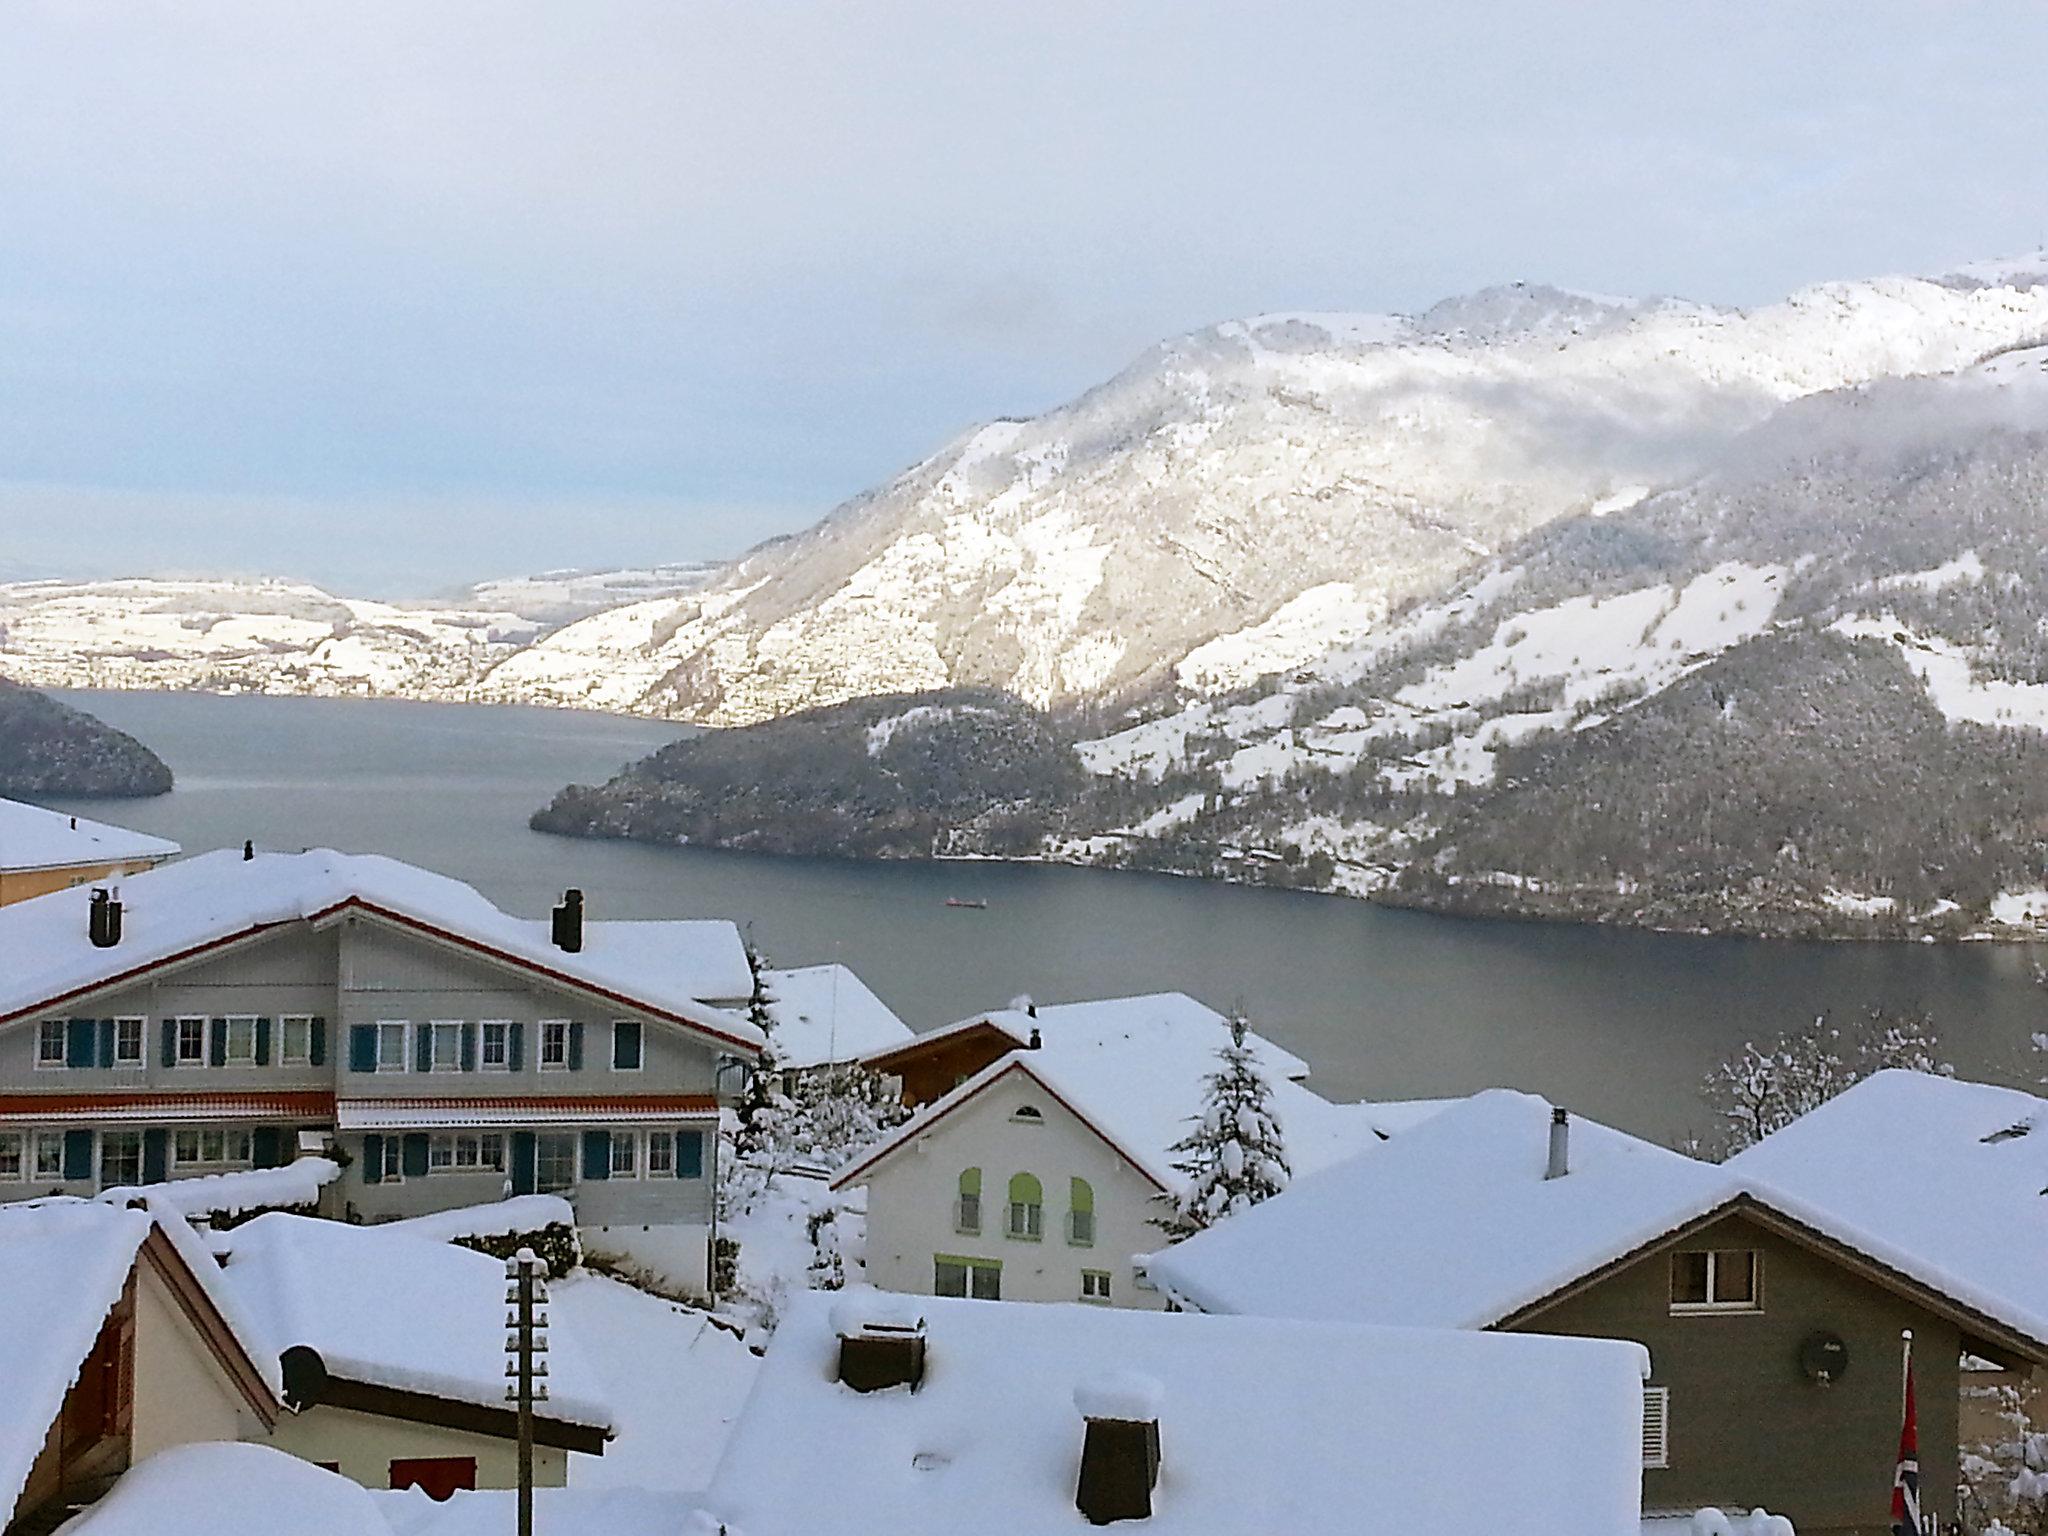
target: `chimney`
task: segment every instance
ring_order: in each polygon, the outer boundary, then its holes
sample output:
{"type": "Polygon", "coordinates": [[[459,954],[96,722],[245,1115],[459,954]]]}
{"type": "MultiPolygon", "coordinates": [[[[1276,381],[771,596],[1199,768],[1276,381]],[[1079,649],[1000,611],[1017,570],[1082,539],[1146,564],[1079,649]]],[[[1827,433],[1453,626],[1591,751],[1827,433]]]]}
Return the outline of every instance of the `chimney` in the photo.
{"type": "Polygon", "coordinates": [[[91,893],[88,927],[90,942],[97,948],[112,948],[119,944],[122,933],[122,903],[103,888],[95,888],[91,893]]]}
{"type": "Polygon", "coordinates": [[[74,815],[69,818],[69,830],[76,831],[78,827],[77,817],[74,815]]]}
{"type": "Polygon", "coordinates": [[[832,1322],[839,1339],[839,1381],[854,1391],[865,1393],[906,1385],[914,1393],[923,1381],[926,1357],[926,1324],[914,1298],[864,1291],[849,1292],[833,1309],[832,1322]]]}
{"type": "Polygon", "coordinates": [[[1160,1462],[1159,1410],[1164,1390],[1158,1380],[1125,1370],[1078,1385],[1072,1397],[1084,1420],[1085,1430],[1075,1505],[1093,1525],[1150,1518],[1160,1462]]]}
{"type": "Polygon", "coordinates": [[[1030,1033],[1028,1041],[1028,1048],[1032,1050],[1041,1049],[1042,1045],[1041,1031],[1034,1026],[1030,1033]]]}
{"type": "Polygon", "coordinates": [[[245,840],[243,851],[243,862],[253,861],[255,854],[253,844],[253,840],[245,840]]]}
{"type": "Polygon", "coordinates": [[[1569,1120],[1567,1110],[1562,1107],[1553,1107],[1549,1132],[1547,1165],[1544,1179],[1549,1180],[1565,1176],[1569,1171],[1568,1145],[1569,1139],[1569,1120]]]}
{"type": "Polygon", "coordinates": [[[552,911],[552,942],[566,953],[580,953],[583,947],[584,929],[584,898],[581,889],[570,888],[565,891],[562,902],[552,911]]]}

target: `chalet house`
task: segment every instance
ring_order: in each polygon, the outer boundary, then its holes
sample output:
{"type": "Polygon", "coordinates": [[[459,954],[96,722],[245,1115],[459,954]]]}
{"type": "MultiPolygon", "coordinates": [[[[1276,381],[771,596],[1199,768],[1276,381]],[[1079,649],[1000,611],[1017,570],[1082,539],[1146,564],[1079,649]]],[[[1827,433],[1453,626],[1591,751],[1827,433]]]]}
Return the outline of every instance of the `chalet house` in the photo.
{"type": "MultiPolygon", "coordinates": [[[[270,1444],[375,1489],[418,1487],[440,1500],[461,1489],[516,1487],[516,1415],[504,1400],[504,1269],[501,1262],[474,1251],[410,1234],[405,1226],[366,1227],[270,1212],[226,1233],[227,1262],[222,1276],[278,1362],[288,1414],[277,1423],[270,1444]]],[[[601,1456],[611,1428],[609,1409],[573,1338],[556,1326],[549,1337],[549,1400],[535,1410],[535,1473],[540,1486],[565,1485],[570,1451],[601,1456]]]]}
{"type": "MultiPolygon", "coordinates": [[[[1131,1259],[1158,1246],[1164,1201],[1183,1181],[1173,1150],[1202,1109],[1205,1079],[1230,1036],[1228,1020],[1177,993],[1040,1009],[1023,1049],[1011,1048],[944,1093],[839,1175],[833,1188],[868,1188],[867,1273],[872,1283],[892,1291],[990,1299],[1069,1301],[1142,1308],[1163,1307],[1160,1293],[1134,1283],[1131,1259]]],[[[1250,1034],[1249,1040],[1270,1081],[1289,1159],[1298,1174],[1357,1152],[1429,1112],[1435,1105],[1334,1105],[1294,1081],[1307,1068],[1271,1042],[1250,1034]]]]}
{"type": "Polygon", "coordinates": [[[1091,1522],[1158,1536],[1354,1536],[1360,1529],[1472,1533],[1510,1527],[1529,1536],[1639,1536],[1641,1349],[1623,1342],[1529,1338],[1120,1311],[1071,1304],[1004,1308],[957,1300],[891,1297],[863,1289],[798,1297],[784,1315],[704,1500],[715,1526],[752,1536],[938,1536],[990,1528],[1016,1536],[1067,1535],[1091,1522]],[[831,1476],[789,1476],[791,1445],[832,1446],[831,1476]]]}
{"type": "Polygon", "coordinates": [[[63,890],[0,910],[0,1200],[135,1185],[284,1162],[311,1137],[348,1168],[327,1193],[335,1212],[374,1222],[542,1190],[570,1198],[588,1249],[627,1256],[687,1289],[708,1287],[720,1067],[760,1049],[761,1032],[720,1004],[745,999],[753,984],[738,933],[729,922],[589,922],[574,891],[548,922],[512,918],[466,885],[387,858],[316,851],[289,856],[248,851],[188,858],[108,888],[63,890]]]}
{"type": "Polygon", "coordinates": [[[0,798],[0,906],[83,884],[108,881],[152,869],[181,851],[176,843],[83,818],[62,814],[14,800],[0,798]]]}
{"type": "MultiPolygon", "coordinates": [[[[1901,1416],[1901,1332],[1913,1332],[1922,1485],[1929,1509],[1947,1518],[1957,1479],[1958,1359],[1964,1352],[2026,1368],[2048,1359],[2048,1317],[2038,1277],[2027,1287],[1974,1277],[1955,1247],[1931,1248],[1925,1224],[1889,1222],[1877,1202],[1851,1216],[1757,1178],[1736,1163],[1715,1168],[1591,1122],[1569,1120],[1538,1098],[1496,1090],[1449,1107],[1375,1151],[1299,1181],[1285,1193],[1141,1262],[1152,1281],[1185,1306],[1213,1313],[1628,1339],[1648,1347],[1651,1365],[1643,1409],[1643,1497],[1649,1512],[1762,1506],[1789,1516],[1800,1531],[1885,1532],[1901,1416]]],[[[2039,1210],[2013,1216],[2034,1223],[2026,1251],[2039,1263],[2039,1210]]]]}
{"type": "Polygon", "coordinates": [[[237,1325],[214,1264],[180,1221],[161,1222],[144,1210],[65,1200],[0,1208],[0,1291],[10,1310],[10,1325],[0,1333],[0,1527],[11,1536],[52,1529],[70,1509],[97,1498],[128,1466],[162,1449],[199,1441],[264,1436],[279,1417],[280,1373],[237,1325]]]}

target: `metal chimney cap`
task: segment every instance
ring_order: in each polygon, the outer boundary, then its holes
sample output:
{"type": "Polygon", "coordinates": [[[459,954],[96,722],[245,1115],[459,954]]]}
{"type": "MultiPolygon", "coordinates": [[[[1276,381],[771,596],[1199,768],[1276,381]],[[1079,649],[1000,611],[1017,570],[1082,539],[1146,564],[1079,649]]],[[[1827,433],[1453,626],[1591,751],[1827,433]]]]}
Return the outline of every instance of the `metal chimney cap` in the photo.
{"type": "Polygon", "coordinates": [[[1567,1109],[1561,1106],[1553,1106],[1551,1113],[1551,1123],[1561,1125],[1568,1123],[1569,1115],[1567,1109]]]}

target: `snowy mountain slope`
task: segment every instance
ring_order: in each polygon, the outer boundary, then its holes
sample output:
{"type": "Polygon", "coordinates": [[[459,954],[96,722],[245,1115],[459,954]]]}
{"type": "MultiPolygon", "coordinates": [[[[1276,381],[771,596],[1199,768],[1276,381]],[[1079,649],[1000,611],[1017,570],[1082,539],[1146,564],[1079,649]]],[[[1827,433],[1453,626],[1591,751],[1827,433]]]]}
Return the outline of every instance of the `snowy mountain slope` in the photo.
{"type": "Polygon", "coordinates": [[[1298,664],[1339,638],[1368,636],[1395,604],[1433,590],[1546,521],[1598,505],[1622,507],[1652,486],[1689,478],[1724,444],[1791,398],[1884,376],[1954,369],[1998,347],[2048,334],[2048,286],[2023,262],[1996,276],[1829,284],[1747,313],[1668,300],[1624,301],[1519,284],[1446,301],[1416,317],[1277,315],[1226,323],[1159,345],[1110,382],[1041,417],[977,429],[800,535],[754,553],[658,624],[614,632],[606,616],[568,627],[499,667],[487,686],[507,697],[544,696],[730,725],[867,694],[985,683],[1050,706],[1130,696],[1161,682],[1210,693],[1298,664]]]}

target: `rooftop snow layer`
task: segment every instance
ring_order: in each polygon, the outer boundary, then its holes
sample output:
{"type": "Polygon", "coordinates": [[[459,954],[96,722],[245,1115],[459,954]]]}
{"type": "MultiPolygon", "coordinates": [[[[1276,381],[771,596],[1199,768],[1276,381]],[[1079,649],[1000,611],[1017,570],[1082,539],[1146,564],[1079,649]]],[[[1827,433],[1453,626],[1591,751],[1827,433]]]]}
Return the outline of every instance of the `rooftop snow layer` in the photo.
{"type": "Polygon", "coordinates": [[[170,858],[180,851],[178,843],[80,817],[69,816],[15,800],[0,798],[0,870],[17,871],[72,868],[170,858]]]}
{"type": "Polygon", "coordinates": [[[107,1495],[61,1528],[62,1536],[283,1536],[388,1536],[389,1529],[373,1496],[351,1480],[269,1446],[244,1443],[194,1443],[161,1450],[124,1474],[107,1495]]]}
{"type": "MultiPolygon", "coordinates": [[[[658,1489],[618,1487],[578,1487],[543,1487],[534,1489],[534,1524],[539,1536],[692,1536],[700,1528],[689,1523],[701,1504],[699,1495],[658,1489]]],[[[369,1496],[397,1536],[502,1536],[517,1530],[515,1489],[459,1490],[440,1503],[417,1487],[399,1491],[375,1491],[369,1496]]],[[[716,1526],[704,1528],[704,1536],[715,1536],[716,1526]]],[[[369,1536],[382,1536],[381,1528],[369,1536]]]]}
{"type": "Polygon", "coordinates": [[[379,1231],[449,1243],[457,1238],[506,1235],[536,1231],[551,1225],[575,1226],[574,1208],[567,1199],[553,1193],[515,1196],[497,1202],[454,1208],[380,1225],[379,1231]]]}
{"type": "MultiPolygon", "coordinates": [[[[752,973],[737,924],[726,919],[586,921],[583,956],[602,954],[606,963],[642,976],[645,984],[707,1002],[743,1002],[753,991],[752,973]]],[[[536,943],[559,956],[552,943],[550,919],[524,921],[536,943]]]]}
{"type": "Polygon", "coordinates": [[[1074,1390],[1113,1375],[1142,1377],[1159,1404],[1161,1464],[1148,1536],[1354,1533],[1365,1510],[1389,1528],[1447,1532],[1492,1530],[1508,1509],[1528,1536],[1639,1536],[1642,1348],[1614,1341],[1368,1328],[1094,1308],[1077,1304],[1003,1305],[921,1297],[928,1324],[926,1376],[918,1389],[859,1394],[837,1383],[832,1297],[810,1292],[787,1309],[704,1503],[712,1514],[746,1536],[853,1536],[857,1532],[945,1536],[994,1522],[1010,1536],[1089,1530],[1074,1504],[1084,1429],[1074,1390]],[[831,1446],[831,1476],[789,1476],[791,1446],[831,1446]]]}
{"type": "Polygon", "coordinates": [[[278,1167],[232,1171],[178,1179],[142,1187],[111,1187],[97,1197],[104,1203],[125,1204],[135,1198],[148,1198],[153,1208],[175,1212],[184,1218],[215,1215],[234,1216],[246,1211],[316,1204],[322,1189],[340,1175],[340,1165],[327,1157],[305,1157],[278,1167]]]}
{"type": "Polygon", "coordinates": [[[322,849],[296,854],[214,852],[181,861],[123,880],[124,932],[118,946],[100,950],[88,941],[88,890],[78,887],[0,908],[0,953],[10,961],[0,972],[0,1022],[174,956],[274,926],[314,919],[353,902],[606,994],[748,1047],[759,1046],[761,1034],[743,1019],[708,1006],[701,998],[732,995],[722,935],[701,946],[713,963],[703,974],[690,968],[690,943],[662,958],[650,954],[651,940],[676,941],[675,929],[731,929],[731,924],[589,924],[583,952],[570,955],[551,944],[545,926],[507,915],[468,884],[384,856],[344,854],[322,849]]]}
{"type": "MultiPolygon", "coordinates": [[[[504,1406],[504,1263],[462,1247],[378,1227],[365,1227],[272,1212],[236,1229],[224,1275],[277,1355],[298,1344],[315,1349],[333,1376],[501,1410],[504,1406]]],[[[609,1430],[610,1411],[572,1339],[557,1326],[550,1334],[550,1402],[538,1410],[545,1418],[609,1430]]]]}
{"type": "Polygon", "coordinates": [[[909,1028],[850,968],[835,963],[768,972],[763,976],[771,996],[768,1006],[776,1042],[786,1066],[804,1068],[831,1062],[844,1062],[867,1053],[896,1046],[914,1038],[909,1028]]]}

